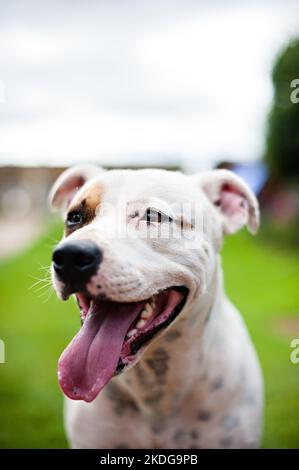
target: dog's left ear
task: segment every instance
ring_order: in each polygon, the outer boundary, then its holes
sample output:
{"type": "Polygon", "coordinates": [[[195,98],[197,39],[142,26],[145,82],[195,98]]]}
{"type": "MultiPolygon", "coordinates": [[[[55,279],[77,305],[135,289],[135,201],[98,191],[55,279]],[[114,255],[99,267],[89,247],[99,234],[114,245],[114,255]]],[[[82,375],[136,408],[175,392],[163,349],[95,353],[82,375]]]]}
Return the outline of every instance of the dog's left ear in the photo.
{"type": "Polygon", "coordinates": [[[48,198],[48,203],[49,207],[52,211],[56,211],[65,208],[70,202],[78,190],[88,181],[93,178],[97,176],[98,173],[103,171],[102,168],[95,165],[87,164],[82,165],[77,165],[69,168],[62,173],[57,179],[54,183],[50,191],[48,198]]]}
{"type": "Polygon", "coordinates": [[[235,232],[245,225],[251,233],[255,234],[259,227],[259,208],[257,199],[247,184],[239,177],[231,171],[223,169],[209,171],[190,176],[201,188],[205,193],[211,202],[219,212],[223,221],[223,230],[225,234],[230,234],[235,232]]]}

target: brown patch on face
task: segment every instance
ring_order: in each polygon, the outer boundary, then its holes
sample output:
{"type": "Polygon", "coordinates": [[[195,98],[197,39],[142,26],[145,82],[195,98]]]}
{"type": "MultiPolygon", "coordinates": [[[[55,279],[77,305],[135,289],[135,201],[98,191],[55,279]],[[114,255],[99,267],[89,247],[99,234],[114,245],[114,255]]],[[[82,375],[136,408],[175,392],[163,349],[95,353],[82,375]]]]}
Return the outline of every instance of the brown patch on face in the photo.
{"type": "Polygon", "coordinates": [[[65,234],[67,236],[82,227],[92,222],[96,215],[97,208],[100,206],[104,190],[103,186],[100,183],[96,182],[91,186],[90,186],[81,192],[74,198],[69,207],[66,221],[65,234]],[[77,223],[71,223],[72,217],[75,213],[82,220],[77,223]]]}

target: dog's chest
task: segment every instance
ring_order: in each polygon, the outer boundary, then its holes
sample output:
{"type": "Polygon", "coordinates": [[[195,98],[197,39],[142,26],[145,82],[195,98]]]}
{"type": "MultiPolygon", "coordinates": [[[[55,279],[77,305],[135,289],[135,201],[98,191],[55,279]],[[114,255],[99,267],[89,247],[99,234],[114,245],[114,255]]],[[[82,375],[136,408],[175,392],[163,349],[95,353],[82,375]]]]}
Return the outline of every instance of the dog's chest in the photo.
{"type": "Polygon", "coordinates": [[[81,405],[76,414],[76,425],[74,421],[70,427],[71,439],[75,447],[114,448],[187,448],[228,447],[236,446],[242,432],[241,416],[233,411],[223,412],[223,406],[214,409],[201,401],[196,393],[192,396],[188,396],[185,402],[180,404],[178,408],[173,410],[173,416],[165,416],[162,410],[149,416],[141,411],[133,401],[129,400],[127,395],[121,394],[118,389],[112,387],[108,394],[102,397],[95,408],[85,404],[81,405]],[[79,434],[73,434],[76,429],[80,430],[79,434]]]}

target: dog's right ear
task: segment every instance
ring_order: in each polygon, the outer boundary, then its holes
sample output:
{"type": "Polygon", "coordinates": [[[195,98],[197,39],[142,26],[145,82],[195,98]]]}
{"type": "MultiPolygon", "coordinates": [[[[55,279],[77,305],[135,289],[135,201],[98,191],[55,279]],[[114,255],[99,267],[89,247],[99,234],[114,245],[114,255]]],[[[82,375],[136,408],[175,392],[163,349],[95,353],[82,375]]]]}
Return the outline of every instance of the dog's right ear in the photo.
{"type": "Polygon", "coordinates": [[[103,171],[102,168],[94,165],[89,165],[77,165],[69,168],[62,173],[57,179],[53,185],[50,191],[48,198],[48,202],[49,208],[53,211],[61,210],[67,206],[73,198],[76,192],[89,180],[95,177],[99,173],[103,171]]]}
{"type": "Polygon", "coordinates": [[[221,217],[224,234],[230,234],[235,232],[246,224],[251,233],[255,234],[259,226],[259,208],[257,199],[245,181],[230,170],[222,169],[213,170],[199,173],[190,177],[196,184],[200,186],[210,201],[215,207],[221,217]]]}

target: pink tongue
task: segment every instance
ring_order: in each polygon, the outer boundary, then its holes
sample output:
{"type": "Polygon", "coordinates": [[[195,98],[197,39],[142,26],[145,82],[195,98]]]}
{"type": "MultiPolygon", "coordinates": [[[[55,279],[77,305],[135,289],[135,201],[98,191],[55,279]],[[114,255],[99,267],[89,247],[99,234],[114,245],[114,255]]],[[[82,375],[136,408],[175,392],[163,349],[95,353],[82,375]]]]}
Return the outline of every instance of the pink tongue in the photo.
{"type": "Polygon", "coordinates": [[[143,306],[144,302],[125,304],[117,304],[117,308],[113,302],[99,302],[94,304],[88,313],[83,325],[78,333],[64,351],[61,356],[58,363],[58,376],[60,385],[65,394],[72,399],[77,400],[92,401],[114,374],[118,363],[123,343],[130,326],[139,314],[143,306]]]}

